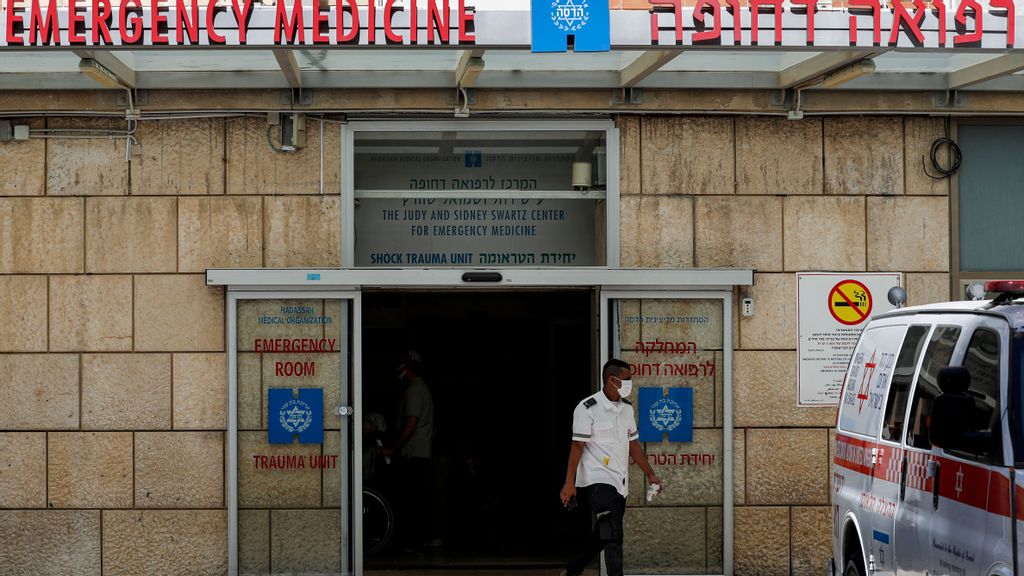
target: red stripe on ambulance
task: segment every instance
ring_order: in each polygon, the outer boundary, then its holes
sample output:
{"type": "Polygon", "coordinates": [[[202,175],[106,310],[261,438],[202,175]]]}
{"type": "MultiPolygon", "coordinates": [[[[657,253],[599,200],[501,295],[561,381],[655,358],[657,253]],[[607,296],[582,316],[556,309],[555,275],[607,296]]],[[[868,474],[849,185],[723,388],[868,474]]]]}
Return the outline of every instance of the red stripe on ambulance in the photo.
{"type": "MultiPolygon", "coordinates": [[[[1004,517],[1010,517],[1009,479],[1000,472],[994,472],[988,468],[943,457],[938,457],[929,452],[912,449],[904,449],[844,435],[837,434],[834,464],[855,472],[898,484],[900,480],[900,465],[906,463],[906,488],[932,493],[934,487],[933,478],[928,474],[931,462],[937,463],[939,480],[938,493],[941,498],[971,506],[1004,517]],[[877,463],[871,463],[873,454],[877,463]]],[[[1024,487],[1016,486],[1018,502],[1024,502],[1024,487]]],[[[1018,510],[1017,519],[1024,520],[1024,510],[1018,510]]]]}

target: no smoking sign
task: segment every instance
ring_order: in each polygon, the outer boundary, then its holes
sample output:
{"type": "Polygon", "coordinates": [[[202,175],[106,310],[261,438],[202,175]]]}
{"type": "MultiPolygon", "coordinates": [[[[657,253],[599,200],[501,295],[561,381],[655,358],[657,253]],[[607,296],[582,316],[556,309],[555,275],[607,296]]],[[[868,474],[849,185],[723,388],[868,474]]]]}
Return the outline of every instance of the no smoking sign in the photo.
{"type": "Polygon", "coordinates": [[[862,331],[872,316],[895,309],[884,296],[894,286],[903,286],[903,277],[900,273],[804,272],[797,273],[798,375],[798,404],[802,406],[823,405],[837,405],[842,384],[854,349],[862,331]]]}
{"type": "Polygon", "coordinates": [[[870,290],[861,282],[850,279],[845,279],[836,284],[829,292],[828,301],[828,309],[835,320],[845,325],[853,326],[860,324],[869,318],[872,309],[873,299],[870,290]]]}

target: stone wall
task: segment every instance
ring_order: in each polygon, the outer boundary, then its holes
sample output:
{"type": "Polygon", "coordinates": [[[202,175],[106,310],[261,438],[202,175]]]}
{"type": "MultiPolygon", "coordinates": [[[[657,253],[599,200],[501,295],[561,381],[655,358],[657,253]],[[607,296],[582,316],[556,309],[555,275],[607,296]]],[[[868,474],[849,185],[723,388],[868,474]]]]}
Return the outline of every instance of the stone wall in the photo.
{"type": "MultiPolygon", "coordinates": [[[[148,574],[173,566],[177,574],[223,574],[227,557],[224,465],[226,370],[224,291],[204,285],[206,267],[336,267],[340,261],[340,146],[337,125],[326,126],[322,194],[318,125],[309,131],[309,147],[295,155],[270,152],[262,118],[176,120],[140,123],[128,163],[124,140],[35,140],[0,144],[0,160],[8,174],[0,183],[0,397],[0,542],[4,542],[0,576],[35,574],[148,574]]],[[[756,299],[757,316],[740,319],[735,332],[736,574],[819,574],[828,551],[830,432],[834,409],[796,407],[795,272],[804,270],[897,271],[906,273],[911,304],[948,297],[948,198],[945,182],[932,182],[920,169],[920,157],[943,131],[941,120],[895,117],[810,117],[800,122],[758,117],[622,117],[622,265],[629,267],[755,267],[757,284],[742,293],[756,299]]],[[[123,122],[82,118],[33,120],[37,126],[123,128],[123,122]]]]}
{"type": "Polygon", "coordinates": [[[799,122],[777,117],[620,117],[622,160],[622,267],[754,267],[755,285],[736,294],[754,298],[756,315],[748,319],[735,312],[734,423],[736,428],[735,531],[735,564],[737,575],[820,575],[831,552],[830,472],[835,409],[797,407],[796,271],[871,271],[904,272],[911,305],[946,300],[949,296],[949,214],[947,181],[934,181],[923,173],[921,161],[934,139],[945,134],[943,120],[911,117],[809,117],[799,122]]]}
{"type": "MultiPolygon", "coordinates": [[[[339,126],[326,126],[323,196],[320,192],[319,126],[312,122],[308,148],[296,154],[280,155],[268,150],[262,117],[140,122],[129,164],[123,140],[36,140],[0,144],[0,160],[9,176],[0,181],[0,397],[0,507],[1,575],[56,574],[156,574],[225,574],[227,551],[224,463],[227,389],[224,290],[205,286],[204,270],[209,267],[338,266],[340,261],[339,126]]],[[[78,127],[124,129],[124,121],[56,118],[46,121],[49,128],[78,127]]]]}

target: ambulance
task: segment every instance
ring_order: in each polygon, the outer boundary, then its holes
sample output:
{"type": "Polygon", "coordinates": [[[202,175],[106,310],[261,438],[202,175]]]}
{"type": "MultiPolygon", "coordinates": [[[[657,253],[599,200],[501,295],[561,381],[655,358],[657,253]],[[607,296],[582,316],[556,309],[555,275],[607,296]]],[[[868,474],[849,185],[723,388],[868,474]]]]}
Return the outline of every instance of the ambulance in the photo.
{"type": "Polygon", "coordinates": [[[907,575],[954,576],[1024,575],[1020,566],[1024,534],[1024,350],[1024,281],[999,281],[984,285],[992,300],[949,303],[899,309],[873,317],[862,332],[846,374],[840,398],[832,473],[833,553],[826,566],[829,576],[907,575]]]}

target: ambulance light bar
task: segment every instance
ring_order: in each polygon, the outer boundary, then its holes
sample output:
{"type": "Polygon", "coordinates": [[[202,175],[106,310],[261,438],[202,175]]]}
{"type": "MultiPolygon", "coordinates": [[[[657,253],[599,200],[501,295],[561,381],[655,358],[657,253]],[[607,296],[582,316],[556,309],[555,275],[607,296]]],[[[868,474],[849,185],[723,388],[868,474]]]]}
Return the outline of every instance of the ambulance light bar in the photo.
{"type": "Polygon", "coordinates": [[[1024,280],[1000,280],[998,281],[990,281],[985,283],[985,290],[990,293],[998,293],[1012,295],[1024,295],[1024,280]]]}

